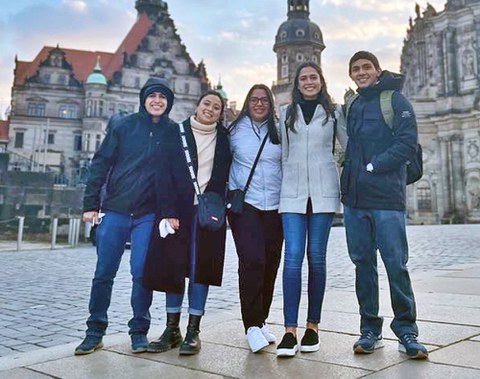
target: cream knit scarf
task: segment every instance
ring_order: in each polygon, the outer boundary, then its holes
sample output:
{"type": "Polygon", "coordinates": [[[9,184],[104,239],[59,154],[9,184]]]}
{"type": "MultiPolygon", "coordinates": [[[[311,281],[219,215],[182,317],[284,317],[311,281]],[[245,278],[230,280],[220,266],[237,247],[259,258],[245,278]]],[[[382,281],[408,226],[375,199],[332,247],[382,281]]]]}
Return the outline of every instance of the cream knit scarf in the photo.
{"type": "MultiPolygon", "coordinates": [[[[215,152],[216,140],[217,136],[216,123],[208,125],[202,124],[195,120],[194,116],[190,116],[190,122],[195,140],[197,149],[198,164],[197,179],[202,193],[203,193],[211,177],[215,152]]],[[[197,199],[195,195],[194,204],[197,204],[197,199]]]]}

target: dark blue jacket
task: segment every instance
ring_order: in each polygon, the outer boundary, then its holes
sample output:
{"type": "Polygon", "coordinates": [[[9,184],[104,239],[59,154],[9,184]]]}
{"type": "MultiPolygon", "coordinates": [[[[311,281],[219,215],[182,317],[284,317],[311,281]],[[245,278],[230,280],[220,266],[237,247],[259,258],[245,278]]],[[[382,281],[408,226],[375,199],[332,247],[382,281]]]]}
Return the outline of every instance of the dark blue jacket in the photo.
{"type": "Polygon", "coordinates": [[[155,212],[156,204],[156,197],[154,189],[154,172],[156,164],[156,152],[162,148],[162,144],[172,135],[175,125],[168,117],[174,100],[172,91],[168,88],[166,80],[158,78],[150,78],[140,92],[140,112],[122,117],[112,118],[107,129],[107,134],[99,149],[95,154],[91,163],[89,177],[85,190],[84,199],[84,212],[89,211],[110,210],[131,215],[135,217],[155,212]],[[168,107],[158,123],[153,123],[151,117],[144,108],[145,96],[154,87],[167,95],[168,107]],[[101,199],[100,194],[102,187],[106,183],[105,192],[101,199]]]}
{"type": "MultiPolygon", "coordinates": [[[[144,285],[148,288],[162,291],[183,293],[185,281],[189,271],[189,251],[191,243],[191,228],[194,212],[194,199],[195,193],[192,181],[187,166],[179,132],[177,126],[176,137],[170,141],[167,147],[159,152],[159,164],[156,169],[157,217],[151,236],[145,265],[149,267],[144,274],[144,285]],[[180,222],[180,228],[176,233],[165,238],[159,238],[158,225],[163,218],[177,218],[180,222]]],[[[207,285],[221,286],[225,251],[226,225],[218,231],[209,231],[199,227],[196,264],[195,281],[207,285]]],[[[226,130],[218,123],[215,150],[211,177],[204,192],[211,191],[225,197],[228,177],[231,160],[231,155],[226,130]]],[[[195,139],[188,119],[184,123],[187,142],[196,173],[198,169],[198,159],[195,139]]]]}
{"type": "Polygon", "coordinates": [[[376,84],[370,87],[358,90],[359,95],[352,105],[349,114],[347,122],[347,133],[349,137],[341,180],[342,202],[349,207],[358,208],[394,210],[406,210],[406,162],[414,156],[417,148],[417,132],[416,121],[412,106],[400,92],[403,82],[403,77],[384,71],[376,84]],[[380,106],[380,93],[384,90],[395,90],[392,99],[394,114],[393,130],[385,123],[380,106]],[[373,172],[368,172],[365,166],[371,162],[374,168],[373,172]]]}

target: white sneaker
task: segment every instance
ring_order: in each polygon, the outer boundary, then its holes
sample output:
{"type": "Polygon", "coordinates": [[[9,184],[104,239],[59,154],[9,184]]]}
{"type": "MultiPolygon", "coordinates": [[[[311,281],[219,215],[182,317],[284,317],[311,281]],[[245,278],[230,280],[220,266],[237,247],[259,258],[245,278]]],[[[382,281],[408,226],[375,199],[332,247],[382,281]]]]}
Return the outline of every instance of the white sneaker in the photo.
{"type": "Polygon", "coordinates": [[[271,332],[265,323],[261,329],[261,331],[266,340],[271,344],[276,342],[277,341],[275,335],[271,333],[271,332]]]}
{"type": "Polygon", "coordinates": [[[269,345],[269,343],[263,334],[260,328],[255,326],[253,326],[248,328],[247,333],[247,339],[250,349],[255,353],[259,351],[269,345]]]}

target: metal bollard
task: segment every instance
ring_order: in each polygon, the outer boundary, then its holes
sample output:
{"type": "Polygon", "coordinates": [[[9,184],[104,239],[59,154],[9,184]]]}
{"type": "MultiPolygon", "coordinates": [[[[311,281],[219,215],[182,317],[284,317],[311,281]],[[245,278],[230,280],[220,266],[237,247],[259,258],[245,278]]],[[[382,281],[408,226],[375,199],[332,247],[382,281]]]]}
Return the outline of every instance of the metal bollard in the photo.
{"type": "Polygon", "coordinates": [[[56,245],[57,232],[58,226],[58,218],[54,218],[52,221],[52,227],[51,244],[51,248],[52,250],[55,249],[56,245]]]}
{"type": "Polygon", "coordinates": [[[68,239],[68,245],[73,245],[73,231],[74,219],[70,218],[69,221],[68,239]]]}
{"type": "Polygon", "coordinates": [[[20,251],[21,249],[23,237],[24,222],[25,218],[24,216],[18,216],[18,220],[19,220],[18,224],[17,241],[17,251],[20,251]]]}
{"type": "Polygon", "coordinates": [[[79,218],[75,219],[76,223],[76,230],[74,242],[74,243],[76,247],[79,243],[80,232],[81,224],[81,220],[82,219],[79,218]]]}

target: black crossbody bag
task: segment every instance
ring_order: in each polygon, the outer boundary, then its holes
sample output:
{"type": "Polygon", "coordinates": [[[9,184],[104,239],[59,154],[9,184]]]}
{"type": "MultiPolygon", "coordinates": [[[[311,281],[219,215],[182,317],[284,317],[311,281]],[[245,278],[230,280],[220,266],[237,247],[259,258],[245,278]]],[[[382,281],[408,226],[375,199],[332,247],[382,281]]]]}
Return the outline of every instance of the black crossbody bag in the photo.
{"type": "Polygon", "coordinates": [[[225,203],[223,198],[218,194],[211,191],[201,192],[195,173],[193,164],[188,147],[185,131],[183,124],[178,124],[186,161],[187,165],[198,200],[198,220],[200,227],[212,231],[216,231],[225,225],[225,203]]]}

